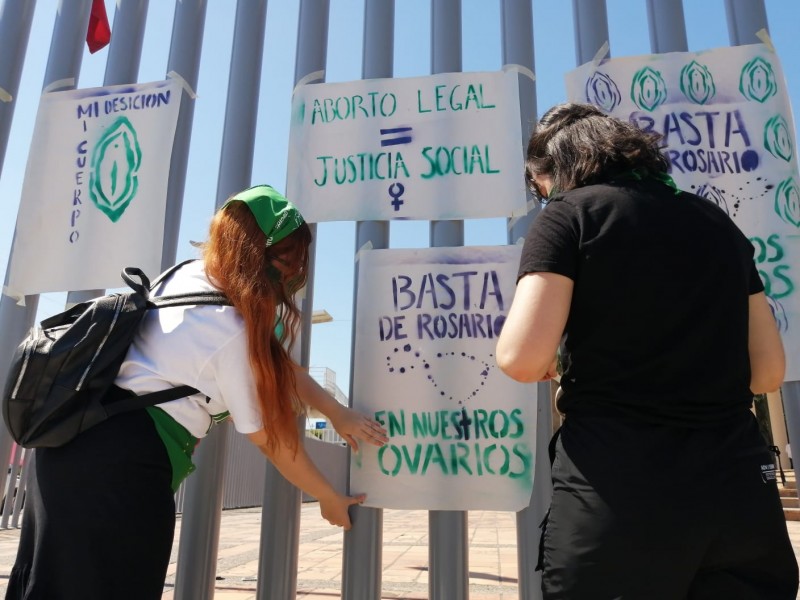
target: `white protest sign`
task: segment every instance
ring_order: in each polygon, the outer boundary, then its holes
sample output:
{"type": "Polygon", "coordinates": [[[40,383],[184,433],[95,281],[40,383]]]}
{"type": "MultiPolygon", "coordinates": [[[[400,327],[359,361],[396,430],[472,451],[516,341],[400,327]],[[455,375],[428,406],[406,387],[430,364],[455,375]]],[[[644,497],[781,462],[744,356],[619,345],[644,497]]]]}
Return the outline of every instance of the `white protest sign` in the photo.
{"type": "Polygon", "coordinates": [[[673,53],[611,59],[598,65],[587,63],[566,75],[567,93],[570,101],[594,103],[610,114],[662,135],[672,176],[680,188],[707,198],[726,211],[755,247],[755,260],[783,337],[787,358],[786,381],[800,380],[800,266],[800,195],[794,124],[785,81],[778,57],[763,44],[722,48],[694,53],[673,53]]]}
{"type": "Polygon", "coordinates": [[[308,221],[416,219],[457,219],[509,216],[526,213],[524,189],[517,72],[446,73],[427,77],[361,80],[355,82],[303,85],[294,92],[288,166],[287,196],[295,203],[308,221]]]}
{"type": "Polygon", "coordinates": [[[11,293],[19,294],[121,287],[120,271],[127,266],[137,266],[149,273],[160,272],[169,167],[181,96],[181,87],[173,81],[148,83],[48,93],[41,98],[28,159],[9,270],[8,288],[11,293]]]}
{"type": "Polygon", "coordinates": [[[520,246],[411,249],[365,251],[360,259],[354,365],[353,405],[385,424],[390,440],[381,448],[362,444],[360,453],[351,455],[351,491],[367,494],[366,505],[385,508],[444,510],[484,509],[517,511],[529,504],[533,483],[536,419],[536,386],[517,383],[503,374],[495,363],[495,346],[513,297],[520,254],[520,246]]]}

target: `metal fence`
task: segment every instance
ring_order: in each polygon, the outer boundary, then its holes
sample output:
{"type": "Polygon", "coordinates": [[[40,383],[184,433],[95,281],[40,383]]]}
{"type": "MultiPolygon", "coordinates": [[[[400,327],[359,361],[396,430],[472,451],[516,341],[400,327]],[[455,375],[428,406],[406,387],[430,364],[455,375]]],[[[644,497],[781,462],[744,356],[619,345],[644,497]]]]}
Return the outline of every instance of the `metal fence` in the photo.
{"type": "MultiPolygon", "coordinates": [[[[183,520],[174,598],[197,600],[213,597],[220,509],[237,493],[253,505],[263,505],[258,598],[289,599],[296,595],[300,494],[238,436],[231,435],[229,426],[217,427],[199,447],[195,457],[198,469],[178,495],[183,520]]],[[[216,194],[217,206],[230,194],[251,184],[259,92],[269,91],[269,81],[262,85],[261,75],[268,0],[240,0],[236,3],[231,66],[213,85],[228,85],[227,106],[215,116],[224,126],[216,194]]],[[[464,600],[469,597],[468,576],[467,512],[431,511],[429,519],[429,598],[440,600],[464,600]]],[[[539,387],[535,488],[530,506],[517,514],[520,599],[540,598],[538,575],[533,571],[538,545],[538,525],[544,514],[550,491],[546,446],[552,425],[548,385],[539,387]]],[[[381,596],[381,509],[356,507],[353,529],[345,535],[342,596],[350,600],[373,600],[381,596]]],[[[11,101],[0,101],[0,169],[3,163],[36,0],[0,0],[0,89],[11,101]]],[[[62,0],[53,11],[55,22],[43,85],[48,90],[69,89],[77,82],[92,0],[62,0]]],[[[149,0],[117,0],[104,84],[109,85],[136,82],[149,0]]],[[[200,55],[210,24],[205,23],[207,0],[181,0],[176,3],[166,72],[179,74],[189,90],[197,90],[200,55]]],[[[195,97],[183,94],[170,171],[163,255],[164,266],[175,262],[192,129],[209,123],[194,123],[195,97]]],[[[364,0],[362,78],[392,77],[394,66],[395,0],[364,0]]],[[[294,82],[325,69],[331,0],[300,0],[294,82]]],[[[431,73],[462,71],[461,0],[430,0],[431,73]]],[[[533,34],[533,0],[504,0],[500,1],[502,64],[517,64],[535,73],[533,34]]],[[[610,38],[605,0],[572,0],[576,64],[590,61],[610,38]]],[[[682,0],[646,0],[652,52],[687,51],[682,0]]],[[[24,308],[5,295],[0,303],[0,385],[4,384],[14,347],[34,322],[39,298],[28,295],[24,308]]],[[[6,490],[1,527],[17,527],[21,500],[19,470],[31,457],[15,448],[4,429],[0,434],[0,455],[11,468],[0,476],[0,489],[6,490]]],[[[725,0],[730,44],[754,43],[754,33],[768,25],[764,0],[725,0]]],[[[520,144],[526,139],[537,108],[535,82],[524,77],[520,79],[520,144]]],[[[463,221],[434,221],[428,227],[432,246],[464,245],[463,221]]],[[[369,242],[375,248],[389,248],[389,227],[387,222],[358,222],[354,252],[369,242]]],[[[791,439],[800,439],[800,386],[795,381],[783,387],[791,439]]],[[[306,291],[304,324],[299,360],[308,366],[313,283],[306,291]]],[[[508,224],[508,242],[522,238],[537,211],[534,206],[528,216],[508,224]]],[[[98,294],[94,290],[69,294],[69,303],[98,294]]]]}

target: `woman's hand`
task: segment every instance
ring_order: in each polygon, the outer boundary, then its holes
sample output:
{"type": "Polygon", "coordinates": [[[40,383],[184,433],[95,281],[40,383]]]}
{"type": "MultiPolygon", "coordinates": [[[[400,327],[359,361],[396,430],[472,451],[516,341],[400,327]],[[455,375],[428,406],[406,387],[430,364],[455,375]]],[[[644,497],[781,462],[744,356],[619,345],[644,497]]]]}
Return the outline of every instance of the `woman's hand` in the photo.
{"type": "Polygon", "coordinates": [[[337,410],[335,414],[329,417],[334,428],[347,442],[356,453],[359,449],[357,438],[376,446],[382,446],[388,441],[387,432],[378,422],[357,411],[341,405],[341,410],[337,410]]]}
{"type": "Polygon", "coordinates": [[[321,516],[328,521],[331,525],[340,526],[347,530],[351,529],[351,523],[348,510],[349,506],[356,504],[362,504],[366,497],[366,494],[351,497],[336,493],[319,499],[321,516]]]}
{"type": "Polygon", "coordinates": [[[375,446],[383,446],[388,440],[385,429],[376,421],[339,403],[325,390],[301,367],[295,365],[296,384],[298,395],[305,404],[319,411],[329,419],[337,431],[356,452],[359,448],[357,438],[375,446]]]}

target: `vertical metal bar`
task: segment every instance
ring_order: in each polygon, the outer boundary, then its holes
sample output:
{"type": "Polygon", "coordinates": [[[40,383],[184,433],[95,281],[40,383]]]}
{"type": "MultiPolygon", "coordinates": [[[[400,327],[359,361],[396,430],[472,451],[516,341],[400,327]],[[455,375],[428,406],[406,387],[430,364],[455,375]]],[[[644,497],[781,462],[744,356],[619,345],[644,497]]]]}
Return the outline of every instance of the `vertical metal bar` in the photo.
{"type": "MultiPolygon", "coordinates": [[[[47,88],[53,91],[73,88],[80,72],[83,46],[85,41],[91,7],[91,0],[59,1],[43,85],[43,89],[47,88]]],[[[3,294],[0,298],[0,357],[0,389],[4,389],[13,355],[16,348],[34,322],[38,306],[39,295],[26,295],[24,306],[17,305],[15,299],[3,294]]],[[[0,427],[0,459],[7,460],[13,440],[5,427],[0,427]]],[[[7,478],[7,469],[0,469],[0,489],[4,488],[7,478]]],[[[4,285],[8,284],[8,267],[4,285]]]]}
{"type": "MultiPolygon", "coordinates": [[[[219,447],[224,448],[229,425],[215,427],[199,446],[194,458],[197,470],[187,482],[181,530],[178,567],[176,575],[175,598],[190,600],[213,597],[223,475],[224,467],[224,456],[219,447]]],[[[172,151],[168,184],[162,256],[162,269],[173,264],[175,260],[194,110],[194,99],[185,90],[181,97],[181,103],[172,151]]],[[[205,0],[185,0],[176,3],[167,71],[177,73],[193,91],[197,89],[200,60],[207,4],[205,0]]]]}
{"type": "MultiPolygon", "coordinates": [[[[726,0],[725,4],[728,24],[730,42],[732,46],[757,43],[756,32],[762,29],[768,29],[766,10],[763,0],[726,0]]],[[[797,451],[800,440],[800,381],[784,382],[781,391],[789,442],[793,447],[793,455],[800,456],[797,451]]],[[[800,459],[795,458],[793,462],[796,478],[800,473],[800,459]]],[[[800,490],[796,491],[800,498],[800,490]]]]}
{"type": "MultiPolygon", "coordinates": [[[[344,534],[342,597],[354,600],[370,600],[381,597],[382,567],[382,539],[383,513],[382,509],[364,507],[357,505],[352,508],[352,529],[344,534]]],[[[389,78],[393,77],[394,20],[395,0],[366,0],[365,7],[362,59],[362,79],[389,78]]],[[[356,223],[356,253],[368,242],[376,249],[389,248],[389,223],[385,221],[361,221],[356,223]]],[[[353,324],[356,324],[359,265],[356,261],[354,283],[353,324]]],[[[351,353],[355,351],[355,325],[351,333],[351,353]]],[[[351,377],[349,396],[352,406],[353,386],[351,377]]],[[[350,485],[348,468],[348,492],[351,492],[350,485]]]]}
{"type": "Polygon", "coordinates": [[[224,449],[231,425],[228,421],[214,426],[198,446],[194,456],[197,471],[186,480],[186,492],[181,526],[179,551],[174,594],[175,600],[210,600],[214,599],[217,552],[221,518],[222,489],[222,477],[225,465],[224,449]]]}
{"type": "Polygon", "coordinates": [[[267,0],[238,0],[226,106],[217,190],[216,207],[220,207],[230,195],[249,187],[252,174],[253,157],[255,142],[267,8],[267,0]]]}
{"type": "MultiPolygon", "coordinates": [[[[104,85],[109,86],[136,82],[138,75],[146,18],[149,0],[119,0],[114,14],[113,31],[112,39],[110,44],[104,79],[104,85]]],[[[69,306],[103,295],[106,290],[96,289],[90,290],[72,291],[67,294],[67,305],[69,306]]]]}
{"type": "Polygon", "coordinates": [[[0,7],[0,175],[2,171],[12,121],[17,98],[22,69],[27,48],[36,0],[5,0],[0,7]]]}
{"type": "MultiPolygon", "coordinates": [[[[299,490],[283,478],[270,462],[266,467],[265,488],[265,497],[263,506],[259,573],[258,600],[294,598],[296,594],[301,495],[299,490]]],[[[329,14],[329,0],[301,0],[299,11],[295,73],[295,84],[307,75],[324,69],[326,60],[329,14]]],[[[314,241],[309,250],[309,275],[302,306],[303,312],[300,342],[300,364],[308,367],[310,355],[310,342],[316,245],[314,241]]],[[[316,225],[310,225],[312,235],[316,237],[316,225]]]]}
{"type": "Polygon", "coordinates": [[[113,36],[110,44],[104,79],[104,86],[120,85],[136,82],[138,78],[138,74],[141,57],[146,20],[150,0],[117,0],[113,24],[113,36]]]}
{"type": "MultiPolygon", "coordinates": [[[[432,600],[469,600],[468,534],[468,513],[464,511],[429,511],[429,595],[432,600]]],[[[461,5],[459,0],[432,0],[431,39],[431,74],[462,71],[461,5]]],[[[462,246],[464,242],[464,224],[462,220],[430,221],[430,243],[431,247],[462,246]]]]}
{"type": "Polygon", "coordinates": [[[763,0],[726,0],[725,4],[730,42],[731,46],[754,44],[760,42],[755,35],[760,29],[768,29],[765,5],[763,0]]]}
{"type": "MultiPolygon", "coordinates": [[[[195,101],[185,90],[182,95],[172,152],[169,172],[162,253],[162,270],[175,263],[188,159],[192,128],[195,101]]],[[[207,0],[181,0],[176,3],[167,71],[177,73],[193,91],[197,90],[202,45],[207,4],[207,0]]]]}
{"type": "MultiPolygon", "coordinates": [[[[539,539],[539,526],[550,502],[552,487],[547,447],[552,430],[552,413],[550,403],[549,382],[537,384],[537,424],[534,475],[534,487],[529,506],[517,513],[516,520],[519,585],[518,591],[520,600],[540,600],[542,596],[541,589],[541,575],[534,570],[538,559],[539,539]]],[[[531,0],[512,0],[501,4],[503,57],[503,64],[519,64],[534,71],[535,59],[533,39],[533,18],[531,0]]],[[[521,76],[519,80],[521,142],[524,155],[528,139],[537,116],[536,92],[534,82],[527,77],[521,76]]],[[[540,211],[539,204],[529,204],[529,212],[525,217],[509,222],[508,241],[511,245],[524,237],[532,221],[540,211]]]]}
{"type": "Polygon", "coordinates": [[[685,21],[682,0],[647,0],[647,11],[649,27],[651,49],[652,53],[684,52],[688,50],[688,45],[685,26],[685,21]]]}
{"type": "MultiPolygon", "coordinates": [[[[248,187],[251,178],[266,18],[267,0],[238,0],[236,11],[226,109],[215,207],[219,208],[230,194],[248,187]]],[[[226,423],[202,441],[195,462],[198,469],[187,482],[176,582],[176,598],[195,599],[213,598],[224,487],[225,461],[231,425],[226,423]]]]}
{"type": "MultiPolygon", "coordinates": [[[[0,9],[0,172],[1,175],[13,116],[16,105],[20,79],[29,37],[36,0],[6,0],[0,9]]],[[[18,327],[16,331],[10,331],[6,328],[14,318],[21,317],[23,327],[34,318],[15,306],[4,295],[0,312],[0,322],[3,333],[0,339],[0,389],[4,388],[13,350],[24,335],[22,327],[18,327]]],[[[12,448],[12,440],[4,426],[0,428],[0,464],[6,464],[12,448]]],[[[0,489],[5,489],[6,475],[5,470],[0,470],[0,489]]],[[[38,296],[34,304],[38,304],[38,296]]]]}
{"type": "Polygon", "coordinates": [[[608,29],[608,20],[605,0],[573,0],[574,32],[576,52],[576,61],[578,65],[591,61],[599,49],[609,40],[608,29]]]}

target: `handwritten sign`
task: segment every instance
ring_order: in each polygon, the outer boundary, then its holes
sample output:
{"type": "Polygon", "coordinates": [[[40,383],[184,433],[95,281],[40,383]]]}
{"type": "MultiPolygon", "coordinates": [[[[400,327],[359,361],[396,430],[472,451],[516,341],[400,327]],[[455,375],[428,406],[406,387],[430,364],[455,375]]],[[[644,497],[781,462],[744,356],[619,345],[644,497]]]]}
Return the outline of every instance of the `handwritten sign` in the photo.
{"type": "Polygon", "coordinates": [[[160,271],[166,194],[171,153],[180,102],[181,87],[171,81],[49,93],[41,97],[28,160],[9,271],[9,291],[21,294],[116,287],[121,286],[120,271],[127,266],[137,266],[150,273],[160,271]]]}
{"type": "Polygon", "coordinates": [[[672,175],[679,187],[709,199],[725,211],[753,243],[755,259],[772,309],[783,337],[787,358],[787,381],[800,380],[800,196],[795,130],[786,85],[778,57],[762,44],[715,49],[696,53],[674,53],[612,59],[597,65],[588,63],[566,75],[568,99],[595,104],[610,114],[662,135],[672,175]]]}
{"type": "Polygon", "coordinates": [[[518,76],[513,72],[479,72],[475,73],[450,73],[420,78],[374,79],[343,83],[306,85],[295,90],[290,137],[287,194],[309,221],[416,219],[456,219],[507,216],[525,213],[525,193],[521,176],[523,161],[519,124],[518,76]]]}
{"type": "Polygon", "coordinates": [[[494,358],[495,345],[514,294],[520,246],[437,248],[418,250],[377,250],[364,253],[360,261],[354,367],[354,406],[383,422],[391,440],[380,449],[363,445],[360,454],[352,454],[351,490],[367,493],[367,505],[388,508],[443,510],[487,509],[516,511],[528,505],[532,489],[536,420],[536,386],[516,383],[499,371],[494,358]]]}

